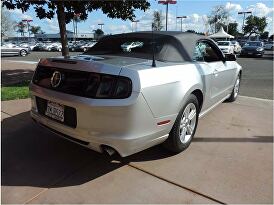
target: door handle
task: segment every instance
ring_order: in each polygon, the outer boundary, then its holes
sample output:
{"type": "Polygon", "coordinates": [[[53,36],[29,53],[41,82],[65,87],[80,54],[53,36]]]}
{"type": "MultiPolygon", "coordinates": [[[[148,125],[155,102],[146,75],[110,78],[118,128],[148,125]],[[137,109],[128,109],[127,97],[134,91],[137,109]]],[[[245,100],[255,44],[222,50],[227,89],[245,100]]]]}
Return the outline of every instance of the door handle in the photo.
{"type": "Polygon", "coordinates": [[[218,72],[219,72],[216,68],[213,72],[214,76],[218,76],[218,72]]]}

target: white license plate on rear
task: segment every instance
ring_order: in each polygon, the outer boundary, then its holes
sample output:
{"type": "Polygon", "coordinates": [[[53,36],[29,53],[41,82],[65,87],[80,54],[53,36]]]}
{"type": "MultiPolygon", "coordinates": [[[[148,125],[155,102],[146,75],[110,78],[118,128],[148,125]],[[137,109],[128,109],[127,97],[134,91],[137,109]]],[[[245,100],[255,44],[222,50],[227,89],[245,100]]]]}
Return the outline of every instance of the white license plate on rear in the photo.
{"type": "Polygon", "coordinates": [[[53,102],[49,101],[48,101],[47,105],[47,109],[46,110],[45,115],[62,122],[64,122],[64,106],[58,103],[53,102]]]}

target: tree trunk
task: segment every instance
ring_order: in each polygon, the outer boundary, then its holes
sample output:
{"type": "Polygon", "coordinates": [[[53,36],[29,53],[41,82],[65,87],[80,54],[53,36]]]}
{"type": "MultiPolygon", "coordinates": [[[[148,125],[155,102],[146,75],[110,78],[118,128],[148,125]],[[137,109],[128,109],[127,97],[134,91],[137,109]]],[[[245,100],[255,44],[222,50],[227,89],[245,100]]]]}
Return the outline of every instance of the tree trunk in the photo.
{"type": "Polygon", "coordinates": [[[64,7],[64,2],[62,1],[58,1],[57,6],[57,16],[59,25],[61,41],[62,49],[62,56],[69,56],[69,51],[67,43],[66,23],[64,7]]]}

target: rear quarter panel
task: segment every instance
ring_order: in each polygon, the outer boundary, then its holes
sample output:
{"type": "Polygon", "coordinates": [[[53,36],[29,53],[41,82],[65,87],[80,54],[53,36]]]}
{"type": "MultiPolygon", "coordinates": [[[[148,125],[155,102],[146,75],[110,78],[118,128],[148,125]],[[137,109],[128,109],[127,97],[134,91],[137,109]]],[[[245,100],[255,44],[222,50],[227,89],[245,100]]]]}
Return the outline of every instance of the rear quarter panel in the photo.
{"type": "Polygon", "coordinates": [[[191,92],[197,89],[203,90],[203,86],[202,82],[201,75],[195,64],[186,63],[184,64],[174,65],[162,67],[158,67],[139,71],[140,82],[140,86],[141,92],[146,100],[155,118],[163,117],[166,116],[177,115],[180,110],[191,92]]]}

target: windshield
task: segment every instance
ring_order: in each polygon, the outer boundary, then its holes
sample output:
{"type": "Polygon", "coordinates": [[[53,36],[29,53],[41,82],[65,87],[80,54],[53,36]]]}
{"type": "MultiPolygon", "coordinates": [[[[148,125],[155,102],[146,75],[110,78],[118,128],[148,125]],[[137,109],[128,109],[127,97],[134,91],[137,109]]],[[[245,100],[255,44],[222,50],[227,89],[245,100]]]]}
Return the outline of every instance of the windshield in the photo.
{"type": "Polygon", "coordinates": [[[246,44],[245,42],[245,46],[261,46],[261,42],[247,42],[246,44]]]}
{"type": "Polygon", "coordinates": [[[219,41],[221,42],[217,42],[218,45],[223,46],[229,46],[229,42],[225,42],[219,41]]]}

